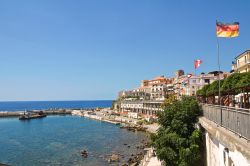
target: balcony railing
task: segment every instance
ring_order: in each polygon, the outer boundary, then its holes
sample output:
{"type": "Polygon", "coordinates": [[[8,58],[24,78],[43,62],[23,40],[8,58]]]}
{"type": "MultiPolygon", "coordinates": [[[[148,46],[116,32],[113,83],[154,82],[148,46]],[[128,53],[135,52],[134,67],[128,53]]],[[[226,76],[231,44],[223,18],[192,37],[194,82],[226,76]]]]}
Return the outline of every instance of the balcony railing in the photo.
{"type": "Polygon", "coordinates": [[[250,113],[249,109],[245,109],[232,107],[228,107],[216,105],[206,104],[202,104],[203,116],[210,120],[227,129],[237,134],[241,137],[243,137],[248,140],[250,140],[250,113]]]}
{"type": "Polygon", "coordinates": [[[238,63],[237,64],[237,68],[239,68],[246,65],[246,64],[250,64],[250,60],[245,61],[247,62],[243,61],[242,61],[238,63]]]}

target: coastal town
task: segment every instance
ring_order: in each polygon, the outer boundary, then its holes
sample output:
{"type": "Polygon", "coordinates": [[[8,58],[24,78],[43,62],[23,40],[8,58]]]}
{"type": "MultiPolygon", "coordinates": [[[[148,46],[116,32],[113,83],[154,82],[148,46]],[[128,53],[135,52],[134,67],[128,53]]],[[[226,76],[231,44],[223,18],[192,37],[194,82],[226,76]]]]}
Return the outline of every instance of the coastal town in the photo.
{"type": "MultiPolygon", "coordinates": [[[[73,114],[84,116],[89,118],[103,121],[116,124],[126,124],[125,128],[134,131],[147,131],[151,133],[156,133],[160,126],[157,123],[157,113],[164,111],[164,103],[169,97],[173,97],[177,100],[179,100],[184,96],[192,96],[196,98],[202,103],[207,103],[203,106],[205,118],[211,119],[209,111],[205,112],[209,107],[209,100],[199,100],[202,97],[199,92],[206,86],[208,86],[219,81],[228,79],[238,73],[247,73],[250,69],[250,50],[247,50],[236,56],[232,63],[232,70],[228,72],[224,71],[213,71],[206,73],[202,73],[198,75],[194,75],[191,73],[184,74],[184,70],[177,70],[174,77],[170,78],[159,76],[151,80],[142,80],[139,87],[131,90],[119,91],[117,99],[113,103],[112,109],[105,109],[94,111],[84,112],[78,111],[74,111],[73,114]]],[[[227,102],[221,97],[221,103],[219,103],[219,98],[218,93],[213,96],[213,104],[228,106],[234,107],[240,111],[245,115],[243,118],[247,118],[249,114],[246,105],[249,101],[249,96],[244,93],[238,93],[227,102]]],[[[147,152],[141,161],[139,166],[158,166],[165,165],[155,155],[154,148],[150,147],[145,151],[147,152]]],[[[240,156],[245,161],[249,155],[248,143],[244,143],[247,155],[240,156]]],[[[212,164],[221,161],[209,161],[215,159],[208,158],[208,163],[212,164]]],[[[200,123],[203,124],[208,121],[201,116],[200,123]]],[[[238,133],[241,137],[245,135],[249,140],[249,134],[247,133],[242,134],[238,133]]],[[[230,161],[231,164],[238,162],[236,157],[234,161],[230,161]]],[[[242,126],[244,129],[249,125],[247,124],[242,126]]],[[[215,118],[210,120],[216,122],[215,118]]],[[[246,160],[244,164],[243,165],[249,162],[246,160]]],[[[232,160],[228,155],[229,160],[232,160]]],[[[211,151],[210,153],[215,153],[211,151]]]]}
{"type": "MultiPolygon", "coordinates": [[[[158,113],[163,112],[165,103],[169,98],[173,98],[176,100],[181,100],[183,96],[193,96],[201,103],[205,103],[202,107],[205,118],[201,117],[199,122],[209,133],[209,129],[205,127],[214,125],[208,123],[207,118],[217,123],[218,117],[213,117],[208,109],[212,106],[218,104],[222,106],[230,106],[230,109],[237,108],[242,114],[244,119],[248,116],[249,100],[248,89],[244,88],[243,87],[244,93],[238,91],[232,96],[232,88],[228,94],[224,98],[225,92],[221,94],[221,101],[219,104],[219,94],[217,90],[211,97],[211,92],[208,96],[201,92],[208,86],[210,86],[217,82],[226,80],[237,74],[247,74],[250,70],[250,50],[247,50],[236,56],[231,65],[232,71],[222,71],[212,70],[207,73],[196,74],[182,70],[177,70],[172,77],[158,76],[150,80],[142,80],[139,86],[134,89],[120,91],[117,96],[117,99],[113,101],[111,108],[100,108],[78,109],[60,109],[38,110],[34,110],[27,112],[20,111],[12,112],[0,112],[0,117],[17,117],[21,120],[45,117],[48,115],[70,115],[83,117],[116,125],[119,125],[121,129],[126,129],[133,132],[140,132],[157,133],[160,126],[158,123],[158,113]]],[[[143,151],[132,155],[127,162],[121,165],[160,166],[164,165],[164,162],[160,160],[156,157],[155,150],[152,146],[149,146],[148,141],[146,141],[141,143],[141,145],[137,147],[143,151]]],[[[108,155],[106,159],[110,164],[119,162],[121,160],[122,156],[116,153],[113,153],[108,155]]],[[[245,123],[243,130],[240,132],[228,126],[229,130],[233,129],[234,132],[244,138],[249,139],[248,131],[244,132],[244,128],[249,125],[245,123]]],[[[88,151],[84,150],[80,152],[84,158],[88,158],[88,151]]],[[[249,152],[247,149],[245,152],[247,155],[239,155],[245,161],[249,152]]],[[[237,160],[233,159],[228,156],[232,163],[238,162],[237,160]]],[[[243,139],[243,146],[250,146],[243,139]]],[[[208,162],[220,162],[207,158],[208,162]]],[[[237,118],[241,118],[238,113],[237,118]]],[[[199,66],[202,65],[201,60],[199,66]]],[[[237,137],[235,141],[239,141],[237,137]]],[[[129,147],[131,145],[124,144],[129,147]]],[[[214,153],[211,149],[210,153],[214,153]]],[[[206,143],[211,145],[211,142],[206,143]]],[[[239,76],[238,81],[241,80],[239,76]]],[[[249,121],[244,122],[248,123],[249,121]]]]}
{"type": "MultiPolygon", "coordinates": [[[[218,71],[214,69],[211,69],[211,72],[206,73],[202,72],[202,73],[196,75],[189,72],[185,73],[184,70],[177,70],[173,77],[158,76],[151,80],[142,80],[139,87],[131,90],[120,91],[114,105],[114,109],[121,114],[136,118],[140,117],[145,119],[149,121],[155,119],[157,111],[162,111],[162,105],[165,99],[170,95],[174,95],[176,99],[180,99],[182,95],[183,96],[196,96],[198,90],[202,89],[206,85],[212,84],[215,81],[222,80],[228,77],[234,73],[242,73],[250,71],[250,50],[247,50],[242,53],[236,56],[231,65],[232,71],[218,71]]],[[[237,95],[235,98],[235,102],[239,103],[241,99],[237,95]]]]}
{"type": "Polygon", "coordinates": [[[249,10],[250,2],[242,0],[233,3],[227,0],[213,1],[172,1],[160,0],[156,1],[134,0],[119,1],[115,0],[75,1],[62,0],[58,1],[23,1],[14,0],[10,1],[0,1],[1,10],[0,15],[1,22],[0,39],[0,67],[0,166],[250,166],[250,81],[249,10]]]}
{"type": "MultiPolygon", "coordinates": [[[[184,96],[192,96],[198,99],[203,99],[199,91],[219,80],[224,80],[237,73],[247,73],[250,69],[250,50],[247,50],[236,56],[232,64],[232,70],[228,72],[226,71],[218,71],[214,70],[207,73],[201,73],[196,75],[192,73],[185,73],[184,70],[177,70],[173,77],[158,76],[151,80],[142,80],[139,87],[131,90],[124,90],[119,92],[116,100],[114,100],[111,108],[100,108],[78,109],[65,109],[35,110],[23,114],[23,111],[11,112],[0,112],[0,117],[11,117],[19,116],[23,119],[30,119],[44,117],[47,115],[69,115],[78,116],[109,123],[119,125],[121,129],[126,129],[133,132],[140,132],[157,133],[160,126],[157,122],[158,118],[157,114],[164,111],[164,102],[171,97],[178,101],[184,96]],[[31,117],[27,117],[30,113],[31,117]]],[[[133,155],[125,165],[156,166],[164,165],[164,163],[157,158],[155,154],[154,148],[149,146],[147,141],[142,143],[142,145],[137,147],[143,149],[144,153],[133,154],[133,155]]],[[[247,98],[241,93],[234,96],[233,101],[234,105],[227,104],[239,109],[244,109],[246,105],[241,103],[248,103],[249,97],[247,98]]],[[[121,157],[119,154],[114,153],[107,156],[107,161],[112,164],[120,161],[121,157]]],[[[85,157],[88,157],[88,153],[85,149],[81,154],[85,157]]],[[[218,105],[218,94],[214,96],[214,102],[217,100],[218,105]]],[[[201,102],[209,103],[209,100],[205,99],[199,101],[201,102]]],[[[209,106],[204,105],[204,110],[209,106]]]]}

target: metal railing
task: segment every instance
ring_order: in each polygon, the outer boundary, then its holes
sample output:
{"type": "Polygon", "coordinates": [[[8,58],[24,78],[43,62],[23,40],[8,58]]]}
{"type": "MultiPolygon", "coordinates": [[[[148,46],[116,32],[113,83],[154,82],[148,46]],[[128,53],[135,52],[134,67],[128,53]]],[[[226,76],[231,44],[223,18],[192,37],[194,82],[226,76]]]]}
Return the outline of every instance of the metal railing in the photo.
{"type": "Polygon", "coordinates": [[[250,140],[250,111],[249,109],[245,109],[232,107],[228,107],[216,105],[206,104],[202,104],[203,116],[210,120],[227,129],[237,134],[241,137],[243,137],[248,140],[250,140]]]}

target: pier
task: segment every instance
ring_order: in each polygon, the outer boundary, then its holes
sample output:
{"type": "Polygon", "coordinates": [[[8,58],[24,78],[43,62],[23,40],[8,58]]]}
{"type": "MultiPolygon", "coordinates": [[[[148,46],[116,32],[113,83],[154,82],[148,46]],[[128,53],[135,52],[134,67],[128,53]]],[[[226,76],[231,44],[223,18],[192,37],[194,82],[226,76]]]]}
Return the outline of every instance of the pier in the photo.
{"type": "MultiPolygon", "coordinates": [[[[49,115],[62,115],[71,114],[73,110],[69,109],[57,109],[53,110],[34,110],[29,112],[36,113],[40,113],[38,112],[43,111],[44,114],[49,115]]],[[[0,117],[18,117],[22,115],[23,115],[24,111],[17,111],[13,112],[7,111],[0,111],[0,117]]]]}

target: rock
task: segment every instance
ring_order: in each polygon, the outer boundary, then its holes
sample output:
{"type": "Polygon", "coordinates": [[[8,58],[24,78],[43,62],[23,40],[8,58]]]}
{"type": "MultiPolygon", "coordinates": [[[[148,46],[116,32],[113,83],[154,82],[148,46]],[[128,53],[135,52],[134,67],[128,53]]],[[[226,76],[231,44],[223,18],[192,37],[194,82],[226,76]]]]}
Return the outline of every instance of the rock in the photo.
{"type": "Polygon", "coordinates": [[[81,151],[81,156],[85,158],[89,157],[88,156],[88,152],[86,150],[82,150],[84,151],[81,151]]]}
{"type": "Polygon", "coordinates": [[[130,164],[130,166],[137,166],[139,164],[137,163],[134,163],[130,164]]]}
{"type": "Polygon", "coordinates": [[[127,164],[123,164],[120,166],[130,166],[127,164]]]}
{"type": "Polygon", "coordinates": [[[129,158],[128,161],[129,164],[132,164],[133,163],[133,159],[131,158],[129,158]]]}
{"type": "Polygon", "coordinates": [[[119,155],[115,154],[112,154],[109,160],[108,159],[109,163],[114,162],[118,162],[120,158],[119,155]]]}

